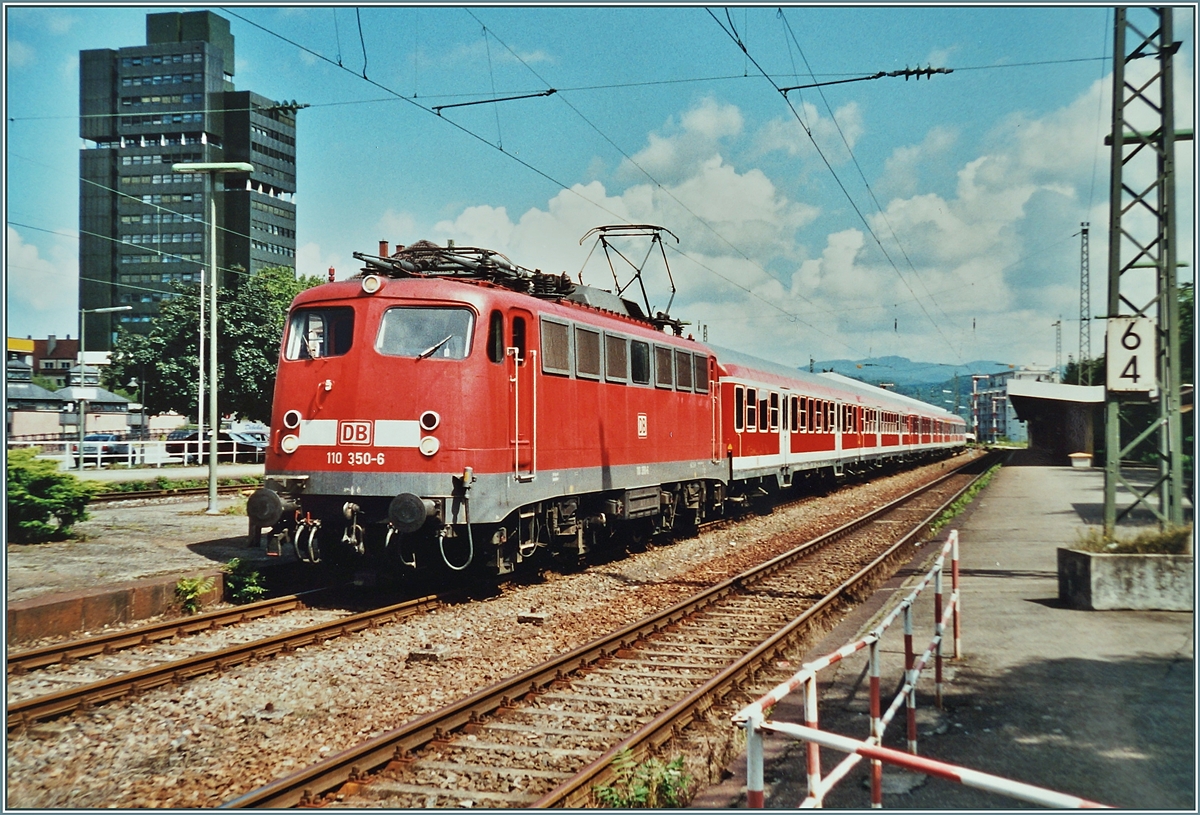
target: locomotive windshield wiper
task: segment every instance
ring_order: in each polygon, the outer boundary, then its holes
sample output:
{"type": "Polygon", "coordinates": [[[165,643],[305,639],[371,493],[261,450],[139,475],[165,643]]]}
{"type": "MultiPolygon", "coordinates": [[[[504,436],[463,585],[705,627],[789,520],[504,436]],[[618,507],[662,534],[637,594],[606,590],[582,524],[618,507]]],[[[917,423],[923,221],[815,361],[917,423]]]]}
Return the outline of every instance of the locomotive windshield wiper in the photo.
{"type": "Polygon", "coordinates": [[[415,358],[419,360],[423,359],[433,354],[455,336],[452,334],[447,336],[429,348],[424,351],[415,358]]]}

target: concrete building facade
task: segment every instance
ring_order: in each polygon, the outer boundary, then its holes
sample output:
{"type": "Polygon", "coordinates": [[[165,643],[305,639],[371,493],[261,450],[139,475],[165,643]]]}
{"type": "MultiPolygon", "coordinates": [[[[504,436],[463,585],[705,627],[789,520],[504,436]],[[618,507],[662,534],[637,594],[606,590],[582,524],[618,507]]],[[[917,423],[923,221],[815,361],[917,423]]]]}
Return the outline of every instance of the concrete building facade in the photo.
{"type": "Polygon", "coordinates": [[[197,284],[208,264],[209,176],[171,172],[172,163],[249,161],[255,172],[217,176],[215,184],[218,283],[227,287],[269,265],[295,267],[296,107],[234,87],[235,51],[228,20],[210,11],[148,13],[146,20],[146,45],[80,52],[80,135],[85,142],[80,155],[80,307],[88,309],[131,304],[131,311],[86,315],[88,351],[111,349],[118,325],[144,333],[163,300],[178,296],[177,285],[197,284]]]}

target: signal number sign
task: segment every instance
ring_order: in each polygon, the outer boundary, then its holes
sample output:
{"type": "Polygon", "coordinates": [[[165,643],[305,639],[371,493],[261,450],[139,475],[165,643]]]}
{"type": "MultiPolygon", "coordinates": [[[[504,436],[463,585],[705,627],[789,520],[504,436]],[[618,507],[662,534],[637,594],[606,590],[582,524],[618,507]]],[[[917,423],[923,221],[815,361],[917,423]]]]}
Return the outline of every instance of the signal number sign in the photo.
{"type": "Polygon", "coordinates": [[[1107,337],[1106,346],[1107,366],[1106,370],[1107,390],[1112,391],[1156,393],[1156,347],[1157,331],[1154,319],[1143,317],[1109,317],[1107,321],[1107,337]]]}

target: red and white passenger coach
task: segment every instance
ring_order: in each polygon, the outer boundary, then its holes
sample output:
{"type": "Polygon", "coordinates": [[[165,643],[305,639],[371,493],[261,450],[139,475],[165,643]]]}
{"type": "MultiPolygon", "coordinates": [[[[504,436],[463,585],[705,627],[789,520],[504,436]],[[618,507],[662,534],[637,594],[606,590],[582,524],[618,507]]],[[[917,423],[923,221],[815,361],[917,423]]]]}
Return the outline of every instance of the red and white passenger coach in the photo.
{"type": "Polygon", "coordinates": [[[946,454],[966,444],[964,420],[930,405],[832,374],[812,375],[684,338],[679,322],[646,316],[637,304],[608,292],[519,267],[489,250],[420,243],[376,256],[354,254],[368,266],[354,279],[317,286],[298,295],[290,310],[279,363],[264,486],[247,502],[252,540],[275,552],[288,541],[304,561],[339,561],[365,556],[389,571],[422,568],[508,572],[524,561],[554,558],[577,562],[592,548],[636,544],[657,533],[688,528],[796,481],[865,471],[889,462],[946,454]]]}

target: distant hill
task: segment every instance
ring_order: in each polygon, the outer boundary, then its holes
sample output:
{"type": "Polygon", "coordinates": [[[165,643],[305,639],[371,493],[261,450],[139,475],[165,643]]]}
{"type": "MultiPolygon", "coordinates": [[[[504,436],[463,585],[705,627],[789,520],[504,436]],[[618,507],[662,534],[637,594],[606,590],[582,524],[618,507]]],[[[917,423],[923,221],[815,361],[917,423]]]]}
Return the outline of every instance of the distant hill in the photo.
{"type": "Polygon", "coordinates": [[[961,410],[970,404],[971,374],[993,374],[1011,370],[1008,364],[984,360],[974,361],[959,365],[913,361],[901,356],[884,356],[858,360],[839,359],[814,362],[813,370],[818,373],[828,370],[875,385],[890,383],[888,389],[952,410],[954,406],[954,376],[958,375],[958,404],[961,410]]]}

